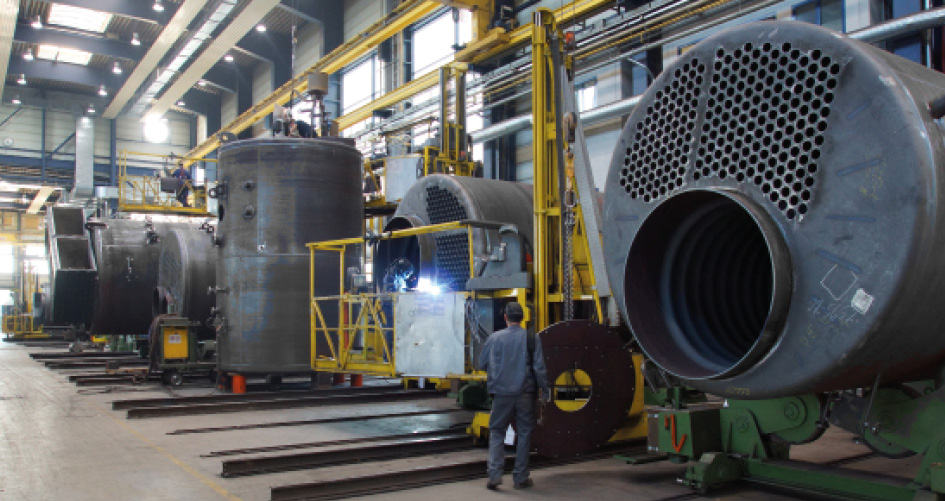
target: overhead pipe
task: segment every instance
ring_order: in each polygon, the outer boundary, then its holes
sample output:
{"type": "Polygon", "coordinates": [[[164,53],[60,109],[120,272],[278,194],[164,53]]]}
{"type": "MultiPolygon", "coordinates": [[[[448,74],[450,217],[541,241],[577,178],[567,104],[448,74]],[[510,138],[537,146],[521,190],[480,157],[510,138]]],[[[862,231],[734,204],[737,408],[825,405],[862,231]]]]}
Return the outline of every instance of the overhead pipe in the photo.
{"type": "MultiPolygon", "coordinates": [[[[942,26],[945,22],[945,6],[931,10],[923,12],[859,30],[846,34],[850,38],[870,43],[878,42],[913,32],[942,26]]],[[[473,143],[478,144],[497,139],[531,127],[532,123],[532,115],[524,115],[500,122],[471,133],[473,143]]],[[[597,123],[622,115],[629,114],[640,100],[640,95],[598,107],[581,114],[581,118],[585,125],[597,123]]],[[[652,45],[658,45],[664,41],[652,45]]]]}
{"type": "Polygon", "coordinates": [[[899,36],[942,26],[945,22],[945,6],[925,11],[905,17],[892,20],[847,34],[848,38],[870,43],[874,43],[899,36]]]}
{"type": "MultiPolygon", "coordinates": [[[[523,130],[529,129],[532,124],[532,115],[524,115],[492,125],[471,133],[473,143],[477,144],[496,139],[523,130]]],[[[597,123],[623,115],[629,114],[640,100],[640,95],[625,99],[592,109],[579,115],[585,125],[597,123]]]]}

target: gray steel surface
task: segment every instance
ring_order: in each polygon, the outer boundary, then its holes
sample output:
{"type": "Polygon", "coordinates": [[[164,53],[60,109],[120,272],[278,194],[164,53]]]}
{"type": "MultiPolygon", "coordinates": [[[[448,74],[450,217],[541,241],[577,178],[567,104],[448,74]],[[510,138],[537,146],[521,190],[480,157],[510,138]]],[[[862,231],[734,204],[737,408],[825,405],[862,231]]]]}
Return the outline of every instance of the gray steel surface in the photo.
{"type": "Polygon", "coordinates": [[[927,102],[945,94],[945,76],[874,47],[802,22],[761,22],[733,28],[703,41],[668,67],[647,91],[626,124],[613,158],[606,184],[603,233],[607,267],[617,304],[643,350],[657,364],[693,388],[727,397],[760,398],[860,387],[924,377],[945,359],[945,321],[939,313],[945,272],[936,252],[945,244],[941,175],[945,153],[942,126],[929,115],[927,102]]]}
{"type": "MultiPolygon", "coordinates": [[[[220,222],[217,229],[220,259],[217,269],[217,304],[221,312],[217,347],[220,370],[246,373],[294,373],[311,371],[310,358],[309,252],[305,243],[361,236],[363,206],[361,156],[347,141],[335,138],[304,139],[266,138],[227,143],[220,148],[220,222]]],[[[315,257],[316,296],[339,294],[338,254],[322,252],[315,257]]],[[[335,324],[335,313],[326,307],[325,316],[330,326],[335,324]]]]}
{"type": "Polygon", "coordinates": [[[158,280],[158,268],[161,252],[161,241],[171,230],[188,228],[193,223],[171,222],[154,222],[126,219],[94,220],[91,224],[91,238],[98,275],[91,332],[97,335],[135,335],[147,333],[152,320],[152,295],[158,280]]]}
{"type": "Polygon", "coordinates": [[[97,273],[90,246],[90,242],[84,226],[86,221],[84,209],[80,207],[62,205],[49,207],[46,214],[45,238],[47,254],[50,265],[50,290],[45,313],[47,325],[70,325],[78,327],[88,327],[91,322],[95,283],[97,273]]]}
{"type": "MultiPolygon", "coordinates": [[[[407,191],[385,231],[464,220],[488,221],[515,225],[528,243],[532,241],[533,221],[532,189],[530,184],[435,174],[422,178],[407,191]]],[[[413,271],[410,275],[410,288],[415,287],[421,277],[432,281],[444,290],[463,290],[469,275],[468,241],[466,231],[462,230],[380,242],[375,253],[376,281],[381,285],[391,266],[401,257],[409,262],[413,271]]],[[[475,274],[480,273],[499,238],[498,230],[474,229],[475,274]]]]}
{"type": "Polygon", "coordinates": [[[208,289],[216,284],[216,264],[219,256],[213,245],[213,232],[193,224],[188,228],[170,230],[161,241],[157,286],[154,290],[152,310],[153,314],[173,313],[208,326],[211,310],[215,304],[215,296],[208,293],[208,289]]]}

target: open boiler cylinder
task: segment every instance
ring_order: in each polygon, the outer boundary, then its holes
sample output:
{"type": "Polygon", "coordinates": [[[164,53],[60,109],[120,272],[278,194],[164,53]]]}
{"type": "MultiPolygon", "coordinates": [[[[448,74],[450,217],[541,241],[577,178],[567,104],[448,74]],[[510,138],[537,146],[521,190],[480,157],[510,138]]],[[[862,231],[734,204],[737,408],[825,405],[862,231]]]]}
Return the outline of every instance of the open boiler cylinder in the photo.
{"type": "Polygon", "coordinates": [[[669,66],[648,90],[626,124],[615,150],[606,183],[604,239],[607,268],[619,308],[642,348],[654,363],[696,389],[722,396],[755,399],[859,387],[929,377],[945,361],[944,264],[939,251],[945,247],[945,185],[941,181],[945,159],[943,124],[928,104],[945,95],[945,76],[882,50],[806,23],[762,22],[735,28],[704,40],[669,66]]]}

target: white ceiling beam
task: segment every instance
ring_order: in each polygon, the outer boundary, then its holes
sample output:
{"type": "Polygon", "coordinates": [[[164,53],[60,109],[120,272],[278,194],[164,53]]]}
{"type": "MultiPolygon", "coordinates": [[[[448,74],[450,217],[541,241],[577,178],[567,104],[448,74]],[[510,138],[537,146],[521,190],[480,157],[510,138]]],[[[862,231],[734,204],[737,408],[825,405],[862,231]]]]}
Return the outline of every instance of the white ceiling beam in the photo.
{"type": "Polygon", "coordinates": [[[281,0],[252,0],[224,30],[174,82],[159,99],[155,100],[143,120],[159,118],[172,108],[179,99],[199,81],[210,68],[214,65],[229,51],[273,9],[279,4],[281,0]]]}
{"type": "Polygon", "coordinates": [[[33,199],[27,211],[27,214],[38,214],[40,210],[53,192],[57,189],[58,187],[42,186],[33,199]]]}
{"type": "Polygon", "coordinates": [[[185,31],[196,16],[207,4],[207,0],[184,0],[183,4],[178,9],[156,40],[117,93],[103,114],[104,118],[112,119],[116,117],[160,63],[166,54],[185,31]]]}
{"type": "Polygon", "coordinates": [[[0,76],[5,77],[0,80],[0,96],[2,96],[13,44],[13,35],[15,30],[18,17],[19,5],[19,0],[0,0],[0,76]]]}

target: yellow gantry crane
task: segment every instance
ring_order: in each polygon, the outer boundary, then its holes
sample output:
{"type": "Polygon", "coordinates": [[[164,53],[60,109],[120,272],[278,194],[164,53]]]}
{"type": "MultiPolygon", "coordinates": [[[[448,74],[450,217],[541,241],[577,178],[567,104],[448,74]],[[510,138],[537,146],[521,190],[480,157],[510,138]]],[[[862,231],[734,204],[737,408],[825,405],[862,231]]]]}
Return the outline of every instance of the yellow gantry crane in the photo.
{"type": "Polygon", "coordinates": [[[594,252],[595,246],[600,247],[598,207],[584,147],[584,138],[576,112],[571,81],[573,61],[562,45],[570,44],[558,28],[551,10],[539,9],[534,14],[532,33],[533,193],[535,219],[534,234],[534,329],[539,332],[555,322],[574,319],[575,302],[592,302],[597,321],[606,324],[601,296],[609,294],[609,286],[603,271],[603,254],[594,252]]]}

